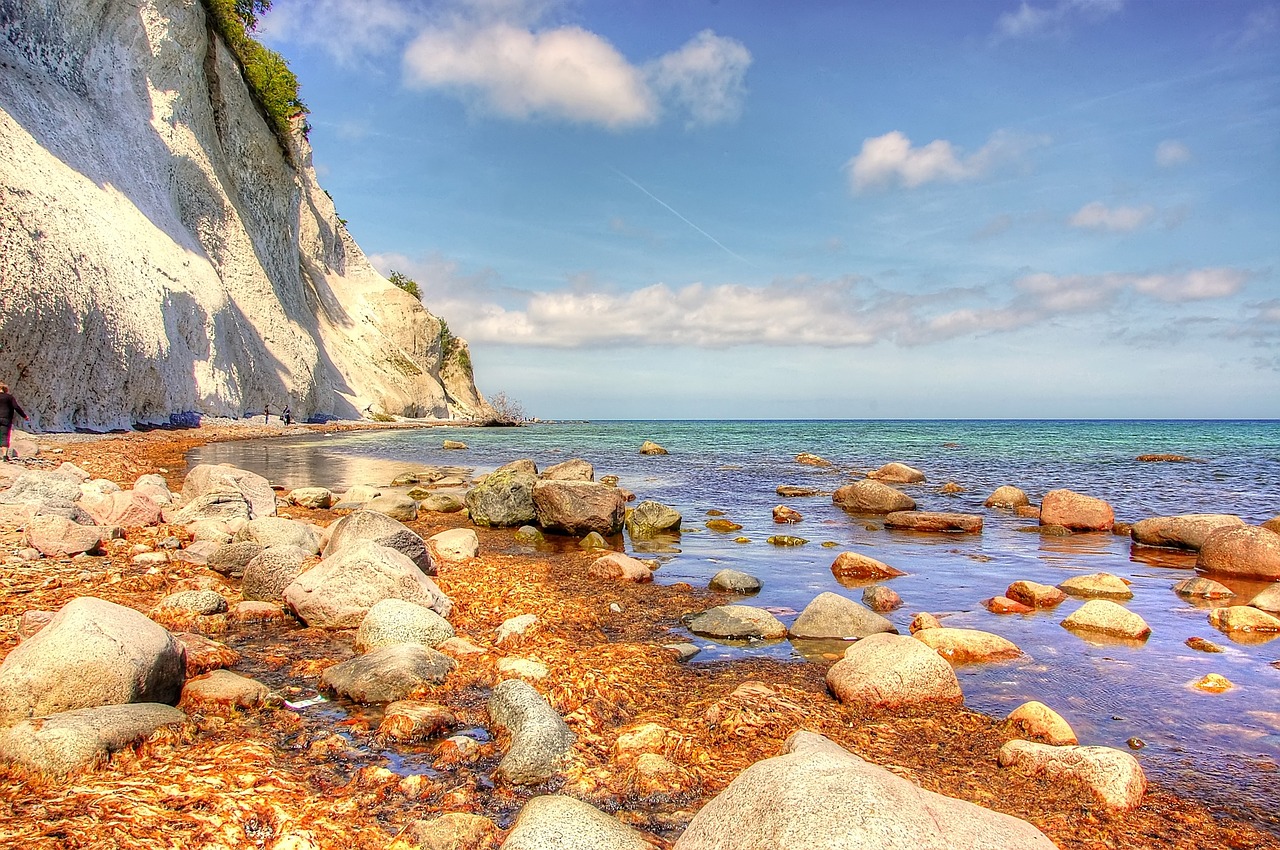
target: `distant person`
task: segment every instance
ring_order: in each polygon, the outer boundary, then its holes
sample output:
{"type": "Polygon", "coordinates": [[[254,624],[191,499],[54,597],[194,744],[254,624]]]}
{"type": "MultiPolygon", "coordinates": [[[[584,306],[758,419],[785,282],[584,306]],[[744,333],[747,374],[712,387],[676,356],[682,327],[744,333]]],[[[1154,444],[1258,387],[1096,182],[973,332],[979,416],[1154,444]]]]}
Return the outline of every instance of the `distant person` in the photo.
{"type": "Polygon", "coordinates": [[[15,413],[21,416],[24,421],[29,420],[27,415],[10,392],[8,385],[0,382],[0,458],[8,462],[10,451],[10,437],[13,418],[15,413]]]}
{"type": "Polygon", "coordinates": [[[283,423],[286,427],[290,425],[292,417],[291,414],[291,410],[289,406],[285,406],[283,410],[281,415],[283,423]]]}
{"type": "Polygon", "coordinates": [[[264,425],[269,423],[269,415],[270,417],[269,408],[269,403],[264,405],[264,425]]]}

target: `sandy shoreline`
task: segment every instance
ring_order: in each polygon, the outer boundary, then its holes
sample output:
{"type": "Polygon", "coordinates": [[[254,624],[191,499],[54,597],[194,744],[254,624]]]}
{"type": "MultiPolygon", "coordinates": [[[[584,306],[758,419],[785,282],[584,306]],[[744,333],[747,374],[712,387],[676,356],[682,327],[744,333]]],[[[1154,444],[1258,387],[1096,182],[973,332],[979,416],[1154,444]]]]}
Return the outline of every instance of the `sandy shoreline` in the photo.
{"type": "MultiPolygon", "coordinates": [[[[917,716],[860,717],[827,695],[822,665],[753,661],[686,666],[659,647],[682,616],[725,600],[687,585],[619,585],[584,577],[591,556],[568,547],[533,555],[513,546],[511,531],[479,529],[482,557],[442,569],[438,584],[455,600],[454,628],[486,652],[465,660],[436,695],[466,725],[485,726],[484,693],[498,680],[497,661],[512,654],[541,661],[551,672],[541,687],[578,735],[575,764],[555,790],[585,799],[652,835],[660,846],[678,836],[689,816],[747,766],[776,752],[795,728],[816,729],[868,759],[933,790],[1026,818],[1063,847],[1272,847],[1276,837],[1152,786],[1142,807],[1126,816],[1099,812],[1083,794],[998,769],[994,752],[1014,735],[1004,722],[962,709],[917,716]],[[659,722],[674,732],[667,756],[681,771],[665,788],[655,789],[613,750],[618,733],[641,722],[659,722]],[[503,619],[535,612],[544,626],[515,647],[493,645],[492,632],[503,619]],[[767,688],[738,688],[749,681],[764,682],[767,688]]],[[[334,743],[333,730],[286,710],[194,716],[190,729],[116,758],[108,768],[81,776],[72,788],[0,770],[0,831],[37,846],[68,846],[66,834],[127,846],[153,846],[157,837],[203,846],[240,846],[254,822],[269,823],[272,837],[310,830],[320,846],[384,847],[407,822],[442,811],[473,810],[505,826],[533,789],[490,788],[487,779],[500,748],[490,743],[476,757],[414,783],[380,769],[381,755],[348,746],[377,728],[377,711],[355,711],[342,726],[353,737],[334,743]]],[[[157,573],[140,572],[130,564],[124,546],[100,559],[0,566],[0,653],[16,645],[16,618],[27,609],[54,609],[78,595],[97,595],[145,611],[166,594],[217,574],[175,562],[157,573]]],[[[160,471],[175,489],[182,481],[187,450],[209,442],[352,430],[435,427],[424,423],[349,423],[285,428],[238,423],[188,431],[161,430],[117,435],[37,435],[47,462],[71,461],[95,475],[127,485],[142,473],[160,471]]],[[[270,632],[267,642],[278,651],[263,652],[261,637],[234,623],[193,624],[243,651],[251,675],[314,683],[324,668],[351,655],[349,635],[294,628],[270,632]]],[[[457,515],[425,514],[410,526],[424,536],[468,523],[457,515]]],[[[324,523],[338,517],[331,512],[291,508],[283,513],[324,523]]],[[[158,529],[130,530],[127,543],[155,541],[158,529]]],[[[0,545],[7,554],[20,544],[14,532],[0,532],[0,545]]],[[[235,581],[217,588],[233,603],[239,599],[235,581]]]]}

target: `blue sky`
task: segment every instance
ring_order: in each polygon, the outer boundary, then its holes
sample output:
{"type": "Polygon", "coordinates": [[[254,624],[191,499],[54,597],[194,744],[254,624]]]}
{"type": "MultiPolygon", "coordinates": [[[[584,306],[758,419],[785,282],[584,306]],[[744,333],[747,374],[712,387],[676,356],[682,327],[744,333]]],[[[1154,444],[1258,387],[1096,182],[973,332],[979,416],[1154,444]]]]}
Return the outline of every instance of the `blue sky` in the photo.
{"type": "Polygon", "coordinates": [[[291,61],[310,109],[315,166],[355,238],[384,273],[396,268],[420,281],[427,306],[470,341],[480,389],[518,398],[530,414],[549,418],[1280,417],[1280,3],[1275,0],[1029,0],[1025,2],[739,2],[735,0],[455,0],[425,4],[384,0],[275,0],[259,35],[291,61]]]}

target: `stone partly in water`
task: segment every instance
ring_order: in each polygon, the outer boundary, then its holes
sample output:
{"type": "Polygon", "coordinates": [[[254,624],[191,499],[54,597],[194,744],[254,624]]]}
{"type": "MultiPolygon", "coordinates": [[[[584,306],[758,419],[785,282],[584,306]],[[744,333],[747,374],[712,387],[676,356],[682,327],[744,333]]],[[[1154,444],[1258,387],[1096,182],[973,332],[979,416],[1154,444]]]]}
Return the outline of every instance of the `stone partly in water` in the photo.
{"type": "Polygon", "coordinates": [[[515,532],[514,539],[518,542],[537,545],[545,542],[545,537],[540,529],[533,526],[522,526],[515,532]]]}
{"type": "Polygon", "coordinates": [[[1280,582],[1269,585],[1252,598],[1245,604],[1264,611],[1275,613],[1280,611],[1280,582]]]}
{"type": "Polygon", "coordinates": [[[509,679],[495,687],[488,702],[488,711],[493,724],[511,734],[511,745],[494,773],[500,778],[515,785],[532,785],[547,781],[567,765],[571,756],[575,737],[563,720],[540,694],[530,684],[518,679],[509,679]]]}
{"type": "Polygon", "coordinates": [[[1210,653],[1219,653],[1223,652],[1221,647],[1206,639],[1198,636],[1189,637],[1184,644],[1195,650],[1210,653]]]}
{"type": "Polygon", "coordinates": [[[873,579],[890,578],[906,575],[904,572],[868,556],[852,552],[842,552],[836,558],[832,565],[831,570],[836,578],[845,578],[854,579],[869,578],[873,579]]]}
{"type": "Polygon", "coordinates": [[[1091,598],[1129,599],[1134,596],[1126,580],[1111,574],[1103,573],[1096,573],[1068,578],[1058,585],[1058,589],[1073,596],[1091,598]]]}
{"type": "Polygon", "coordinates": [[[455,440],[444,440],[442,444],[442,448],[448,450],[465,450],[469,447],[463,442],[455,440]]]}
{"type": "Polygon", "coordinates": [[[961,704],[963,697],[954,669],[938,653],[914,637],[886,634],[875,634],[857,641],[845,651],[844,657],[829,669],[826,678],[828,687],[841,702],[862,710],[874,711],[910,707],[940,707],[961,704]]]}
{"type": "Polygon", "coordinates": [[[111,754],[149,736],[162,727],[181,724],[186,721],[186,714],[168,705],[144,702],[124,705],[109,705],[61,712],[35,720],[25,720],[0,732],[0,761],[19,764],[28,769],[54,776],[62,776],[82,768],[105,762],[111,754]]]}
{"type": "Polygon", "coordinates": [[[988,507],[1011,509],[1030,505],[1029,500],[1025,492],[1017,487],[1009,485],[1001,485],[985,500],[984,505],[988,507]]]}
{"type": "Polygon", "coordinates": [[[1271,581],[1280,581],[1280,535],[1259,526],[1224,527],[1213,532],[1205,539],[1197,558],[1196,568],[1198,572],[1236,578],[1247,578],[1271,581]]]}
{"type": "Polygon", "coordinates": [[[915,509],[916,503],[912,498],[893,488],[876,481],[865,479],[837,488],[832,497],[834,505],[848,512],[858,514],[886,514],[898,511],[909,511],[915,509]]]}
{"type": "Polygon", "coordinates": [[[533,522],[536,516],[533,500],[533,488],[538,479],[536,468],[530,460],[508,464],[492,472],[479,484],[466,492],[465,501],[472,521],[477,525],[488,527],[508,527],[524,525],[533,522]]]}
{"type": "Polygon", "coordinates": [[[727,568],[719,571],[710,579],[709,588],[712,590],[742,594],[751,594],[758,593],[762,586],[761,581],[756,577],[743,572],[727,568]]]}
{"type": "Polygon", "coordinates": [[[879,633],[896,631],[892,622],[857,602],[832,592],[824,592],[813,599],[796,619],[789,632],[793,638],[808,639],[856,639],[879,633]]]}
{"type": "Polygon", "coordinates": [[[608,543],[600,533],[593,531],[584,536],[578,543],[578,547],[585,550],[609,549],[611,548],[608,543]]]}
{"type": "Polygon", "coordinates": [[[1198,690],[1209,693],[1223,693],[1235,687],[1229,680],[1219,674],[1209,673],[1193,683],[1191,686],[1198,690]]]}
{"type": "Polygon", "coordinates": [[[1209,623],[1225,633],[1240,632],[1262,632],[1267,633],[1280,632],[1280,619],[1259,609],[1246,606],[1231,606],[1212,609],[1209,614],[1209,623]]]}
{"type": "Polygon", "coordinates": [[[617,488],[589,481],[538,480],[533,488],[532,497],[538,523],[544,529],[579,536],[593,531],[605,536],[620,533],[625,517],[625,499],[617,488]]]}
{"type": "Polygon", "coordinates": [[[987,610],[995,614],[1024,614],[1033,613],[1036,609],[1032,606],[1027,605],[1004,596],[988,598],[982,603],[987,610]]]}
{"type": "Polygon", "coordinates": [[[1065,489],[1058,489],[1047,492],[1041,503],[1040,521],[1043,526],[1057,525],[1072,531],[1110,531],[1115,521],[1113,508],[1106,501],[1065,489]]]}
{"type": "Polygon", "coordinates": [[[803,518],[799,512],[785,505],[777,505],[772,510],[772,518],[775,523],[784,524],[792,524],[801,522],[803,518]]]}
{"type": "Polygon", "coordinates": [[[886,514],[884,521],[887,528],[924,532],[979,533],[983,530],[983,520],[981,516],[960,513],[913,511],[897,511],[886,514]]]}
{"type": "Polygon", "coordinates": [[[1145,640],[1151,633],[1151,629],[1141,616],[1111,601],[1103,599],[1091,599],[1064,620],[1060,625],[1074,632],[1101,634],[1112,637],[1135,640],[1145,640]]]}
{"type": "Polygon", "coordinates": [[[909,631],[913,636],[921,630],[942,628],[940,621],[933,614],[926,612],[920,612],[914,616],[909,626],[909,631]]]}
{"type": "Polygon", "coordinates": [[[1183,580],[1173,586],[1174,592],[1181,596],[1211,599],[1227,598],[1235,595],[1234,591],[1218,582],[1202,577],[1196,577],[1183,580]]]}
{"type": "Polygon", "coordinates": [[[920,470],[898,462],[891,462],[868,474],[867,478],[893,483],[923,483],[926,479],[925,474],[920,470]]]}
{"type": "Polygon", "coordinates": [[[767,540],[768,543],[775,546],[786,547],[803,546],[809,542],[807,539],[790,535],[772,535],[767,540]]]}
{"type": "Polygon", "coordinates": [[[682,517],[680,513],[673,508],[653,500],[645,500],[638,503],[635,508],[626,514],[626,523],[628,530],[633,538],[645,538],[660,534],[679,533],[682,517]]]}
{"type": "Polygon", "coordinates": [[[1056,746],[1078,744],[1078,736],[1063,717],[1039,701],[1029,701],[1014,709],[1008,716],[1007,720],[1024,734],[1056,746]]]}
{"type": "Polygon", "coordinates": [[[807,452],[803,452],[795,456],[795,461],[800,464],[814,467],[825,468],[833,466],[832,462],[815,454],[807,452]]]}
{"type": "Polygon", "coordinates": [[[646,563],[621,553],[610,553],[595,560],[588,568],[588,575],[596,578],[635,583],[644,583],[652,581],[653,572],[646,563]]]}
{"type": "Polygon", "coordinates": [[[359,703],[384,703],[407,699],[425,690],[428,686],[441,684],[456,665],[452,658],[428,647],[415,643],[399,643],[382,647],[327,668],[321,676],[321,687],[359,703]]]}
{"type": "Polygon", "coordinates": [[[1112,811],[1131,811],[1140,805],[1146,789],[1146,778],[1138,762],[1130,754],[1108,747],[1057,746],[1018,740],[1006,742],[998,753],[999,764],[1028,776],[1048,778],[1052,781],[1067,780],[1087,787],[1101,805],[1112,811]]]}
{"type": "Polygon", "coordinates": [[[663,447],[655,442],[646,440],[642,444],[639,450],[639,454],[652,456],[659,455],[666,455],[670,453],[663,447]]]}
{"type": "Polygon", "coordinates": [[[689,624],[689,629],[696,634],[714,638],[733,640],[760,639],[779,639],[787,636],[787,627],[765,609],[740,605],[728,605],[713,608],[694,618],[689,624]]]}
{"type": "Polygon", "coordinates": [[[717,518],[704,522],[705,527],[713,531],[725,533],[741,530],[743,526],[730,520],[717,518]]]}
{"type": "Polygon", "coordinates": [[[933,649],[943,658],[955,665],[999,661],[1020,657],[1023,653],[1017,646],[1003,637],[979,630],[952,628],[937,628],[918,631],[914,637],[933,649]]]}
{"type": "Polygon", "coordinates": [[[1033,608],[1050,608],[1055,607],[1065,601],[1066,595],[1063,591],[1057,588],[1031,581],[1024,580],[1014,582],[1006,589],[1005,597],[1033,608]]]}
{"type": "Polygon", "coordinates": [[[1190,514],[1186,515],[1157,517],[1141,520],[1130,527],[1130,536],[1135,543],[1143,545],[1186,549],[1199,551],[1209,535],[1218,529],[1244,526],[1244,522],[1239,516],[1220,514],[1190,514]]]}
{"type": "Polygon", "coordinates": [[[865,589],[862,597],[863,603],[871,610],[878,613],[885,613],[896,609],[902,606],[903,602],[899,594],[884,585],[874,585],[865,589]]]}
{"type": "Polygon", "coordinates": [[[777,495],[783,498],[798,498],[822,496],[823,495],[828,495],[821,490],[815,488],[792,485],[779,485],[776,490],[777,495]]]}
{"type": "Polygon", "coordinates": [[[731,850],[735,848],[786,848],[790,850],[942,850],[1053,850],[1054,844],[1031,824],[1016,818],[922,789],[919,785],[865,761],[821,735],[800,730],[787,739],[781,755],[752,764],[696,814],[672,850],[731,850]]]}
{"type": "Polygon", "coordinates": [[[185,677],[184,650],[168,631],[133,609],[93,597],[80,597],[65,604],[45,627],[10,651],[0,666],[0,726],[65,711],[106,705],[147,702],[173,703],[178,700],[185,677]]]}

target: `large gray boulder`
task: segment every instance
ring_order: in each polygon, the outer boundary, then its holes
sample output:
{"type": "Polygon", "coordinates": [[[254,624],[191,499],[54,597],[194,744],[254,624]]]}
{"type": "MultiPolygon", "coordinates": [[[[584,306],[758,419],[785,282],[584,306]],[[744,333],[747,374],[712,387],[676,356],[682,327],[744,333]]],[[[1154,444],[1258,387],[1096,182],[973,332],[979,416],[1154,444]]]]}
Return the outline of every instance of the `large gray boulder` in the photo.
{"type": "Polygon", "coordinates": [[[465,502],[471,518],[476,525],[488,527],[513,527],[533,522],[536,516],[533,500],[533,489],[537,480],[537,471],[532,461],[525,460],[511,463],[499,468],[486,476],[484,480],[466,493],[465,502]]]}
{"type": "Polygon", "coordinates": [[[75,503],[81,496],[80,479],[73,474],[55,471],[26,471],[19,475],[7,489],[0,492],[0,505],[16,505],[23,504],[38,506],[48,503],[61,504],[75,503]]]}
{"type": "Polygon", "coordinates": [[[284,546],[292,546],[303,550],[310,554],[317,554],[320,550],[321,529],[315,525],[285,518],[272,516],[254,519],[246,523],[234,536],[234,542],[254,542],[265,548],[284,546]]]}
{"type": "Polygon", "coordinates": [[[239,492],[249,504],[249,519],[276,515],[276,496],[268,480],[252,472],[226,465],[200,464],[190,470],[185,477],[181,494],[185,504],[210,492],[239,492]]]}
{"type": "Polygon", "coordinates": [[[673,508],[652,500],[640,501],[626,516],[626,524],[632,538],[644,538],[659,534],[678,533],[682,520],[681,514],[673,508]]]}
{"type": "Polygon", "coordinates": [[[433,647],[455,636],[455,631],[451,624],[433,610],[417,604],[398,599],[385,599],[372,606],[361,622],[355,640],[356,649],[363,652],[399,643],[416,643],[433,647]]]}
{"type": "Polygon", "coordinates": [[[206,520],[216,520],[226,522],[237,520],[248,520],[253,514],[251,503],[241,491],[233,487],[227,486],[222,488],[206,491],[194,496],[180,506],[169,506],[162,510],[163,519],[170,524],[185,525],[206,520]]]}
{"type": "Polygon", "coordinates": [[[520,679],[508,679],[494,688],[488,703],[490,718],[497,727],[507,730],[512,738],[510,748],[498,766],[496,774],[512,784],[533,785],[549,780],[569,762],[575,738],[574,734],[546,700],[532,686],[520,679]]]}
{"type": "Polygon", "coordinates": [[[1055,845],[1035,827],[1020,819],[922,789],[915,784],[854,755],[828,739],[813,732],[799,731],[786,740],[783,755],[763,760],[746,769],[695,815],[673,850],[741,850],[745,848],[786,848],[790,850],[1054,850],[1055,845]]]}
{"type": "Polygon", "coordinates": [[[457,664],[453,659],[433,649],[414,643],[401,643],[382,647],[327,668],[321,676],[321,686],[341,696],[365,704],[392,702],[407,699],[431,685],[439,685],[457,664]]]}
{"type": "Polygon", "coordinates": [[[1234,515],[1216,514],[1189,514],[1148,518],[1135,523],[1130,530],[1131,540],[1141,545],[1177,548],[1199,551],[1210,534],[1221,528],[1239,527],[1245,524],[1242,518],[1234,515]]]}
{"type": "Polygon", "coordinates": [[[302,573],[305,562],[314,553],[293,545],[280,545],[264,549],[252,558],[243,569],[242,598],[249,601],[282,602],[284,590],[302,573]]]}
{"type": "Polygon", "coordinates": [[[826,678],[828,687],[841,702],[869,711],[910,707],[924,707],[959,704],[964,700],[957,678],[950,664],[931,648],[912,637],[881,633],[861,639],[847,649],[843,658],[829,669],[826,678]]]}
{"type": "Polygon", "coordinates": [[[503,850],[652,850],[652,846],[636,830],[585,802],[564,795],[543,795],[529,800],[521,810],[508,836],[502,845],[503,850]]]}
{"type": "Polygon", "coordinates": [[[0,727],[22,720],[82,708],[140,702],[174,703],[178,700],[185,676],[184,650],[168,631],[133,609],[92,597],[81,597],[68,602],[44,628],[12,650],[0,666],[0,727]]]}
{"type": "Polygon", "coordinates": [[[368,510],[358,510],[337,521],[331,528],[331,532],[323,551],[327,558],[353,543],[361,541],[374,542],[398,551],[407,557],[427,575],[436,575],[436,569],[427,544],[422,537],[399,521],[382,513],[368,510]]]}
{"type": "Polygon", "coordinates": [[[833,503],[847,512],[861,514],[887,514],[892,512],[914,510],[916,506],[914,499],[893,488],[874,480],[865,479],[837,488],[832,497],[833,503]]]}
{"type": "Polygon", "coordinates": [[[618,488],[587,481],[538,480],[533,487],[532,496],[538,524],[545,529],[578,536],[593,532],[608,536],[621,532],[625,516],[625,497],[618,488]]]}
{"type": "Polygon", "coordinates": [[[295,579],[282,593],[285,604],[309,626],[331,629],[357,628],[372,607],[384,599],[399,599],[427,607],[444,617],[450,613],[452,604],[431,579],[403,554],[391,548],[369,541],[358,541],[344,547],[295,579]]]}
{"type": "Polygon", "coordinates": [[[44,718],[26,720],[0,732],[0,761],[14,763],[52,776],[61,776],[82,768],[105,762],[111,754],[141,739],[148,737],[161,727],[184,723],[187,717],[182,711],[167,705],[152,703],[136,703],[124,705],[111,705],[60,712],[44,718]]]}
{"type": "Polygon", "coordinates": [[[848,639],[863,638],[873,634],[896,631],[891,621],[857,602],[832,592],[824,592],[813,599],[794,622],[790,630],[791,637],[806,639],[848,639]]]}
{"type": "Polygon", "coordinates": [[[222,544],[208,556],[207,565],[213,571],[235,578],[243,577],[248,564],[265,549],[262,545],[253,541],[242,541],[222,544]]]}

